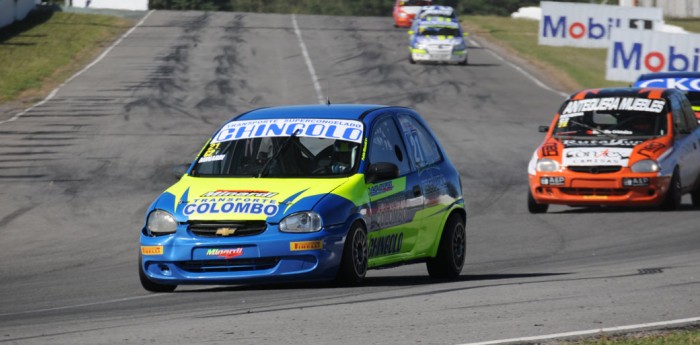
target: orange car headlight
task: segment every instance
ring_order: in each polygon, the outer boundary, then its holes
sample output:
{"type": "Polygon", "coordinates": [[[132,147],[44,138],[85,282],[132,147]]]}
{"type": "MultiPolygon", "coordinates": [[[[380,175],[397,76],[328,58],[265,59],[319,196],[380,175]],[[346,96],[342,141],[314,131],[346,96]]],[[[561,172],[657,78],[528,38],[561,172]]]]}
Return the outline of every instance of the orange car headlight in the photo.
{"type": "Polygon", "coordinates": [[[642,173],[657,172],[661,169],[660,168],[657,162],[653,160],[648,159],[642,160],[641,160],[637,162],[631,166],[631,171],[635,173],[642,173]]]}
{"type": "Polygon", "coordinates": [[[552,159],[548,158],[543,158],[538,160],[536,166],[536,170],[539,172],[554,172],[559,170],[560,166],[558,162],[552,159]]]}

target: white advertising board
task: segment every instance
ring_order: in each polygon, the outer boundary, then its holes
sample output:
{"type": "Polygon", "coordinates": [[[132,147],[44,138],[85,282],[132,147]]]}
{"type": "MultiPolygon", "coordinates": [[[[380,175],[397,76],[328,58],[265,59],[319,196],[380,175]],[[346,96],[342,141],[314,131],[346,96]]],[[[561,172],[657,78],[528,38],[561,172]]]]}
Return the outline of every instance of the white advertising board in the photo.
{"type": "Polygon", "coordinates": [[[609,44],[606,65],[606,79],[614,81],[634,82],[640,74],[656,72],[669,72],[680,71],[695,72],[700,71],[700,34],[684,34],[657,32],[652,31],[642,32],[631,30],[615,30],[612,34],[609,44]]]}
{"type": "Polygon", "coordinates": [[[611,33],[621,29],[631,29],[641,31],[654,31],[663,24],[663,14],[661,8],[623,7],[619,6],[582,3],[574,3],[543,1],[540,4],[542,12],[542,17],[539,24],[538,43],[542,45],[559,46],[569,46],[589,48],[607,48],[611,33]]]}
{"type": "Polygon", "coordinates": [[[108,9],[131,10],[148,10],[148,0],[72,0],[73,7],[83,7],[101,9],[108,9]]]}

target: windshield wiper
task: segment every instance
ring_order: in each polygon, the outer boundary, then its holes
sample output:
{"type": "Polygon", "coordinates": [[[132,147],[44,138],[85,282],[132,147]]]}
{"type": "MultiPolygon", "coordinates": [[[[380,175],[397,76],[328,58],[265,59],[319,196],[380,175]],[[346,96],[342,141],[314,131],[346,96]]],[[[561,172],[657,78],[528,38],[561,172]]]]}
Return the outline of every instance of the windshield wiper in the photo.
{"type": "Polygon", "coordinates": [[[619,138],[615,135],[610,133],[606,133],[601,130],[586,124],[573,120],[568,120],[571,122],[578,125],[591,130],[595,133],[592,134],[600,134],[605,136],[609,139],[617,139],[619,138]]]}
{"type": "Polygon", "coordinates": [[[277,159],[277,158],[281,153],[287,146],[293,138],[295,138],[297,135],[301,130],[299,129],[295,131],[279,146],[279,148],[275,154],[267,161],[265,163],[262,167],[257,175],[257,178],[261,178],[272,162],[277,159]]]}

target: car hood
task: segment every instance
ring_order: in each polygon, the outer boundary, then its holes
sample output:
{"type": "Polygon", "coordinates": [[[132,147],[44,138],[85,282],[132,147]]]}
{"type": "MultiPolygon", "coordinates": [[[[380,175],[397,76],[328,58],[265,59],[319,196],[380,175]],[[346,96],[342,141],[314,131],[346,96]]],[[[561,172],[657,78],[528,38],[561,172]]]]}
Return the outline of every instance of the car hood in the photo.
{"type": "Polygon", "coordinates": [[[537,154],[538,158],[550,158],[558,161],[565,166],[618,166],[627,167],[640,160],[647,159],[660,160],[670,147],[670,139],[665,137],[645,140],[641,139],[561,139],[550,138],[541,146],[537,154]]]}
{"type": "Polygon", "coordinates": [[[304,179],[244,178],[207,178],[184,176],[182,179],[165,191],[153,207],[166,210],[172,213],[178,221],[183,222],[190,220],[266,220],[270,222],[275,222],[285,215],[295,211],[310,210],[326,195],[347,182],[348,178],[304,179]]]}
{"type": "Polygon", "coordinates": [[[459,37],[447,38],[444,36],[434,36],[421,36],[416,39],[416,43],[425,44],[443,44],[458,45],[463,43],[463,39],[459,37]]]}

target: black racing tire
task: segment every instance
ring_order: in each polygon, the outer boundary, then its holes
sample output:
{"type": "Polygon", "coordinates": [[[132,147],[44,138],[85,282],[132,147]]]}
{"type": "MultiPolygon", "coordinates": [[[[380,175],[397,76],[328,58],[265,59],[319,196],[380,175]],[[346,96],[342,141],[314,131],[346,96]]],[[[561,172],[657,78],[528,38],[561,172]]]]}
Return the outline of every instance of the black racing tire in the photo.
{"type": "Polygon", "coordinates": [[[464,66],[468,65],[468,57],[465,57],[465,60],[461,62],[459,62],[459,65],[464,66]]]}
{"type": "Polygon", "coordinates": [[[351,227],[346,237],[345,241],[340,266],[336,278],[336,282],[342,285],[357,285],[361,283],[366,274],[368,266],[368,242],[367,231],[361,222],[355,222],[351,227]]]}
{"type": "Polygon", "coordinates": [[[528,198],[527,202],[528,206],[528,210],[531,214],[535,214],[546,213],[548,209],[549,205],[550,204],[541,204],[537,203],[533,196],[531,191],[528,188],[528,198]]]}
{"type": "Polygon", "coordinates": [[[435,258],[429,258],[426,263],[430,277],[437,279],[456,279],[460,274],[464,265],[466,254],[466,236],[465,223],[460,215],[454,213],[449,216],[442,233],[437,254],[435,258]]]}
{"type": "Polygon", "coordinates": [[[412,54],[410,52],[409,54],[409,63],[412,64],[416,64],[416,61],[412,58],[412,54]]]}
{"type": "Polygon", "coordinates": [[[141,255],[139,255],[139,276],[142,287],[146,290],[150,292],[159,293],[169,293],[174,291],[177,287],[177,285],[171,285],[161,284],[151,281],[147,276],[143,270],[142,259],[141,255]]]}
{"type": "Polygon", "coordinates": [[[682,197],[682,187],[679,170],[676,168],[673,173],[669,187],[665,197],[660,206],[661,210],[668,211],[678,210],[680,208],[682,197]]]}

